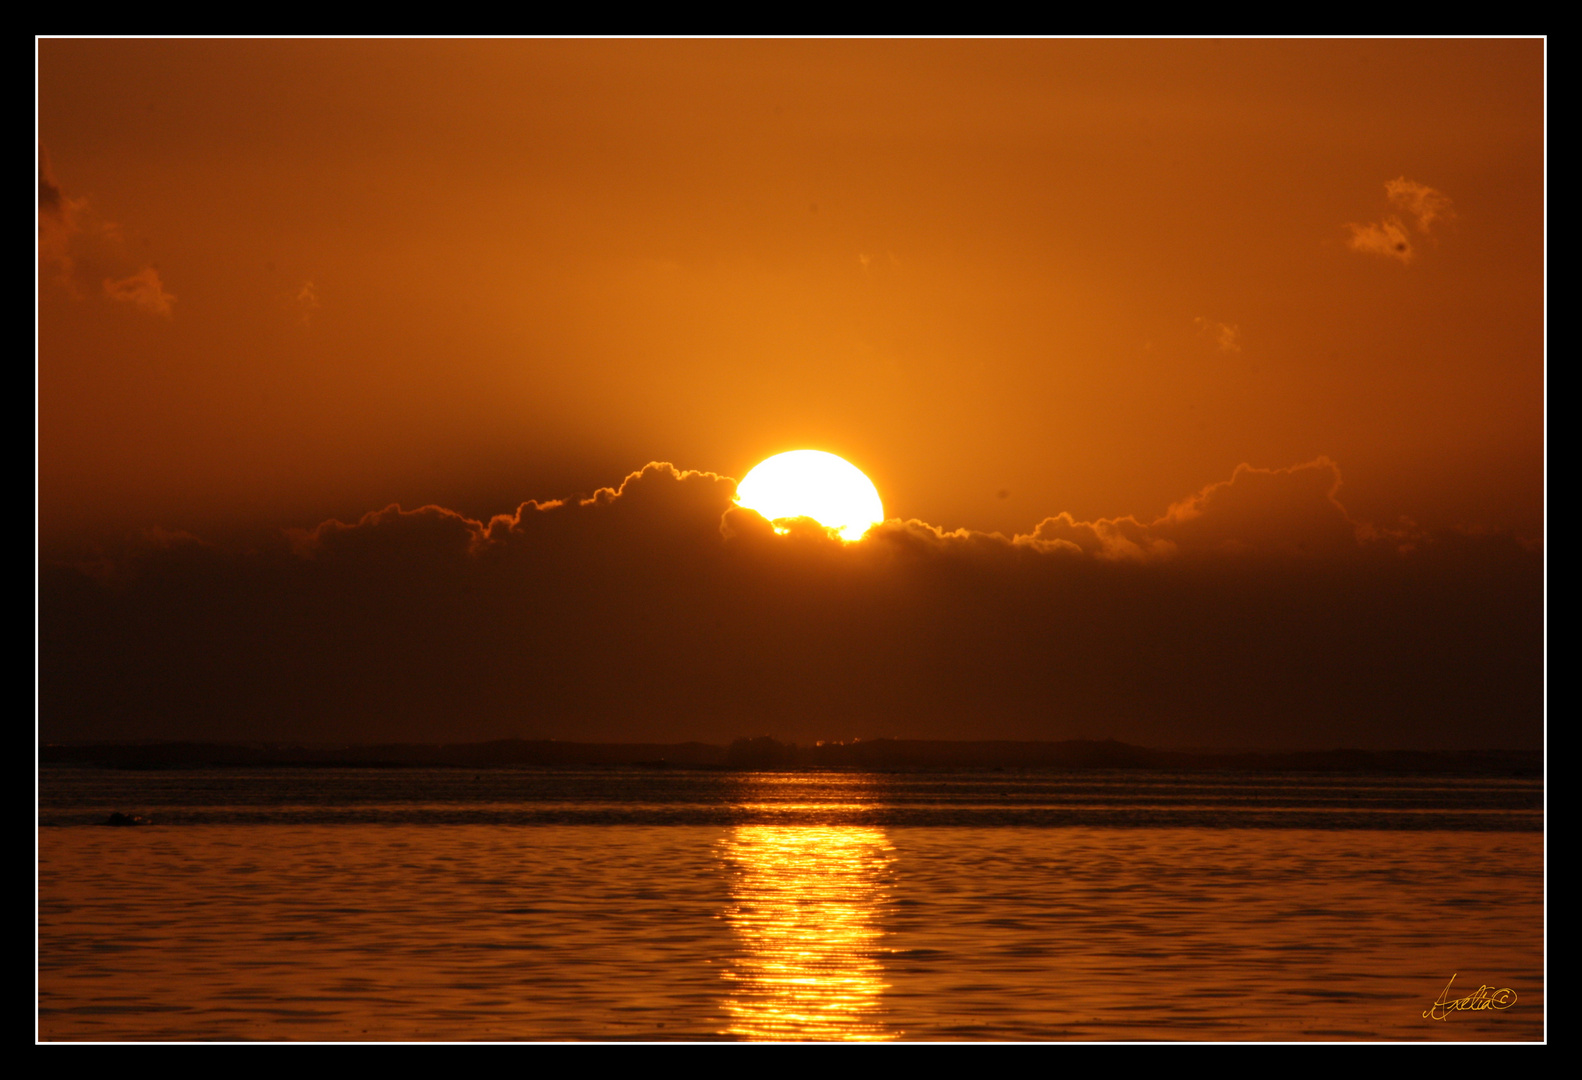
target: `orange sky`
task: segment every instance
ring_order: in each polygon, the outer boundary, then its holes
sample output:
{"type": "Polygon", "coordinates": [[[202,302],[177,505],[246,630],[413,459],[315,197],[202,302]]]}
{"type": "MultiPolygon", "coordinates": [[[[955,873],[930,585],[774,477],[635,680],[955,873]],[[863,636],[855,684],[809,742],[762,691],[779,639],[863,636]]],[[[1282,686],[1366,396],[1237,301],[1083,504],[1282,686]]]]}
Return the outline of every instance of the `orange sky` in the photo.
{"type": "Polygon", "coordinates": [[[217,535],[235,527],[295,527],[397,503],[445,505],[479,517],[611,483],[651,459],[738,477],[768,453],[806,445],[845,454],[875,478],[891,514],[953,528],[1026,533],[1048,515],[1151,517],[1243,464],[1276,469],[1327,456],[1341,467],[1346,506],[1361,519],[1541,532],[1543,503],[1543,42],[1539,41],[44,41],[39,43],[39,138],[61,201],[43,211],[39,291],[39,500],[45,542],[147,525],[217,535]],[[1450,208],[1426,226],[1385,185],[1400,178],[1442,194],[1450,208]],[[1411,240],[1409,262],[1355,246],[1394,221],[1411,240]]]}
{"type": "Polygon", "coordinates": [[[1157,746],[1536,748],[1543,733],[1544,326],[1544,41],[43,41],[39,43],[38,477],[40,552],[40,731],[46,737],[361,739],[855,737],[1118,738],[1157,746]],[[730,503],[735,480],[766,456],[801,447],[840,453],[874,479],[892,520],[860,544],[773,533],[730,503]]]}

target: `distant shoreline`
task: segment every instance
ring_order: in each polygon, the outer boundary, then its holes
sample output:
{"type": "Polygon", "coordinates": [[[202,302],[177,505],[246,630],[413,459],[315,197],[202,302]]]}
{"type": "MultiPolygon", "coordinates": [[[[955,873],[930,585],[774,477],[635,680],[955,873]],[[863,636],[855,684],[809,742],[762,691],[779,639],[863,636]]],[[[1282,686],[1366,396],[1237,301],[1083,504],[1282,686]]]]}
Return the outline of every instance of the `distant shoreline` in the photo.
{"type": "Polygon", "coordinates": [[[166,741],[53,743],[39,747],[39,764],[131,769],[171,769],[217,767],[352,767],[383,768],[633,767],[724,770],[782,770],[786,769],[933,770],[992,769],[1086,770],[1128,769],[1195,772],[1309,772],[1534,777],[1543,775],[1543,752],[1510,750],[1443,751],[1342,749],[1286,752],[1158,750],[1107,740],[1029,741],[971,741],[882,739],[803,746],[763,737],[720,745],[705,743],[588,743],[551,740],[503,740],[452,744],[401,743],[321,745],[166,741]]]}

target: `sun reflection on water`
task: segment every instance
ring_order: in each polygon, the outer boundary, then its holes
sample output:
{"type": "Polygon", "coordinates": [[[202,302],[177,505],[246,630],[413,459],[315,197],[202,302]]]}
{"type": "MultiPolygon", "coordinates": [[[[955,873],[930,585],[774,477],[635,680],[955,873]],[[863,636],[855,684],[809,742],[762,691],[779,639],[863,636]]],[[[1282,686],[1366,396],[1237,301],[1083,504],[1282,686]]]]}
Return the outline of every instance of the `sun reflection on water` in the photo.
{"type": "Polygon", "coordinates": [[[721,843],[721,854],[731,871],[731,901],[724,913],[741,947],[724,974],[730,985],[723,1005],[732,1022],[724,1034],[754,1040],[884,1040],[900,1035],[883,1021],[882,995],[887,986],[879,957],[893,848],[882,829],[851,826],[792,826],[746,825],[737,827],[721,843]]]}

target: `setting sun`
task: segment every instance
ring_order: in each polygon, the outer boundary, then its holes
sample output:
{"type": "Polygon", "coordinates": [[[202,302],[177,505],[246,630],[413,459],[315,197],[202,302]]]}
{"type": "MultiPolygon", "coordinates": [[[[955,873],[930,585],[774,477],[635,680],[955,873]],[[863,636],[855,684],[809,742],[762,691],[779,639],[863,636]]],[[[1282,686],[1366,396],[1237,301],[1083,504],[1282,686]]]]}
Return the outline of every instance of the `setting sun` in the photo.
{"type": "Polygon", "coordinates": [[[777,523],[805,516],[838,533],[847,542],[859,540],[870,528],[884,520],[883,506],[875,486],[863,472],[835,454],[814,450],[796,450],[772,456],[754,467],[738,485],[735,502],[776,524],[777,531],[786,531],[777,523]]]}

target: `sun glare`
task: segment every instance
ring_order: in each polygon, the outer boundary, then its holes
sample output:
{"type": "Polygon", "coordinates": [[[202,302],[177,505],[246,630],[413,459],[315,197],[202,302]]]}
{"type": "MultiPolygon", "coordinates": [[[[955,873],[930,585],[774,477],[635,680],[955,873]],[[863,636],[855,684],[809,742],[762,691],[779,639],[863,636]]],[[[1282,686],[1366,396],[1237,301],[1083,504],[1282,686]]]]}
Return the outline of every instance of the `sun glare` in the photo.
{"type": "Polygon", "coordinates": [[[841,539],[848,542],[860,540],[868,529],[884,520],[883,506],[875,486],[861,471],[837,455],[815,450],[797,450],[774,455],[755,466],[737,486],[736,503],[757,512],[774,524],[778,533],[787,531],[780,523],[800,517],[809,517],[828,529],[837,530],[841,539]]]}

